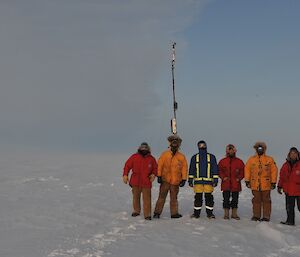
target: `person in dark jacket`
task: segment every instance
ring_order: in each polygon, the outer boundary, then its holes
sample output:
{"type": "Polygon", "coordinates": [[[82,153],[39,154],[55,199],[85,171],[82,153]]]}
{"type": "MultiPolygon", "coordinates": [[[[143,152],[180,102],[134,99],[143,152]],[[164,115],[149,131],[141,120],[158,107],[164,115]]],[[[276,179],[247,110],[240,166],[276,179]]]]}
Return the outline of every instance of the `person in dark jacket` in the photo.
{"type": "Polygon", "coordinates": [[[199,218],[201,212],[203,200],[203,192],[204,194],[206,211],[208,219],[215,218],[215,215],[213,214],[214,200],[212,193],[218,182],[218,168],[216,158],[213,154],[207,152],[207,145],[205,141],[202,140],[197,143],[198,149],[198,153],[192,156],[190,163],[189,172],[189,178],[188,182],[190,187],[193,187],[195,195],[194,199],[194,212],[191,218],[199,218]]]}
{"type": "Polygon", "coordinates": [[[236,149],[234,145],[230,144],[226,146],[226,157],[221,160],[218,164],[219,172],[219,176],[222,181],[221,185],[221,189],[223,192],[223,201],[224,215],[224,219],[229,219],[229,211],[231,207],[232,213],[231,218],[238,220],[241,218],[237,215],[238,201],[239,197],[239,193],[241,190],[241,181],[244,177],[244,164],[242,160],[236,157],[236,149]],[[230,200],[231,197],[231,202],[230,200]]]}
{"type": "Polygon", "coordinates": [[[133,210],[132,217],[139,216],[141,211],[141,206],[140,199],[142,194],[143,200],[143,206],[144,218],[147,220],[151,220],[151,194],[152,182],[154,181],[157,174],[157,163],[155,159],[151,154],[149,145],[145,142],[138,147],[138,152],[132,155],[126,162],[124,167],[123,176],[123,181],[126,185],[129,180],[129,184],[132,188],[133,202],[133,210]],[[130,181],[128,177],[130,170],[132,173],[130,179],[130,181]]]}
{"type": "Polygon", "coordinates": [[[282,195],[282,191],[285,193],[287,220],[281,222],[281,224],[288,225],[295,225],[295,203],[296,201],[299,212],[300,210],[300,158],[298,149],[296,147],[292,147],[289,152],[286,161],[283,165],[280,171],[280,176],[277,188],[278,193],[282,195]]]}

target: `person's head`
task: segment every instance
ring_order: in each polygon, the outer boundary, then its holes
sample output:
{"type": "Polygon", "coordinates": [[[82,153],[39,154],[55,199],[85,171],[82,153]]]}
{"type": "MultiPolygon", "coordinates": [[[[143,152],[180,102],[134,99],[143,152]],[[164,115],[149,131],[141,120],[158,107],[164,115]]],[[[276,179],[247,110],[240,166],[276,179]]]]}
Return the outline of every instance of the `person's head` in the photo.
{"type": "Polygon", "coordinates": [[[138,151],[139,153],[144,156],[150,153],[150,148],[148,144],[149,143],[144,142],[139,146],[138,151]]]}
{"type": "Polygon", "coordinates": [[[182,140],[178,135],[172,135],[168,137],[167,140],[169,141],[170,147],[172,152],[175,153],[180,147],[182,140]]]}
{"type": "Polygon", "coordinates": [[[295,147],[291,147],[293,148],[290,148],[287,159],[291,162],[294,163],[299,160],[299,152],[297,148],[295,147]]]}
{"type": "Polygon", "coordinates": [[[254,148],[257,154],[260,156],[264,154],[265,154],[267,147],[265,143],[263,142],[256,142],[254,146],[254,148]]]}
{"type": "Polygon", "coordinates": [[[198,149],[207,149],[207,145],[205,141],[203,140],[201,140],[197,143],[198,149]]]}
{"type": "Polygon", "coordinates": [[[236,151],[236,149],[234,145],[232,144],[228,144],[226,147],[226,156],[230,157],[231,158],[235,157],[236,151]]]}
{"type": "Polygon", "coordinates": [[[199,142],[198,140],[197,146],[200,154],[206,154],[207,152],[207,145],[205,141],[204,140],[200,140],[199,142]]]}

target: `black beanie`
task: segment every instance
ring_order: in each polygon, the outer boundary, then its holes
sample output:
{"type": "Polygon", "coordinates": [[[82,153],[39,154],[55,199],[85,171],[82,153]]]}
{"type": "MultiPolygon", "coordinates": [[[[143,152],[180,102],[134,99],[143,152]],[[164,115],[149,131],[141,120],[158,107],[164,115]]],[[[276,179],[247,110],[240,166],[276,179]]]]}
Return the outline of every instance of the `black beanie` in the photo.
{"type": "Polygon", "coordinates": [[[197,144],[198,148],[200,144],[205,144],[206,148],[207,146],[207,145],[205,141],[204,140],[200,140],[197,144]]]}

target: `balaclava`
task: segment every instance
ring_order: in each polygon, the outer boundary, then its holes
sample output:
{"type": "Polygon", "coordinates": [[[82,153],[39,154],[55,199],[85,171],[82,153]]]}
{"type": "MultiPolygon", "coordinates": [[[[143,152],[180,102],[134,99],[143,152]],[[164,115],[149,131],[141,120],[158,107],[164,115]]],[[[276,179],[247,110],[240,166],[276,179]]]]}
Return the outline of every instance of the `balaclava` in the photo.
{"type": "Polygon", "coordinates": [[[197,143],[197,144],[199,151],[199,153],[200,155],[208,153],[207,152],[207,145],[205,141],[201,140],[197,143]]]}

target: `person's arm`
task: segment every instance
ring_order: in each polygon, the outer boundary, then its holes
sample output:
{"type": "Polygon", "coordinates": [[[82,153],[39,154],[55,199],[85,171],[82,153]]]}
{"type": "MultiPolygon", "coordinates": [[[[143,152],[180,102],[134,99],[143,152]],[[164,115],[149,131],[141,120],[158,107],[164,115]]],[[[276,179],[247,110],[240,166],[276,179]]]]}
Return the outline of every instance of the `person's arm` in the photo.
{"type": "Polygon", "coordinates": [[[129,173],[133,166],[133,157],[134,159],[133,154],[125,163],[123,171],[123,176],[122,178],[124,183],[127,184],[128,182],[128,177],[129,173]]]}
{"type": "Polygon", "coordinates": [[[192,157],[190,161],[189,171],[188,182],[190,187],[193,187],[193,183],[196,171],[196,159],[195,155],[193,156],[192,157]]]}
{"type": "Polygon", "coordinates": [[[211,169],[213,181],[213,186],[217,186],[218,182],[219,174],[217,162],[216,157],[213,155],[211,155],[211,169]]]}
{"type": "Polygon", "coordinates": [[[239,168],[239,172],[237,177],[239,180],[239,181],[243,180],[244,176],[244,172],[245,166],[244,162],[241,160],[240,161],[239,168]]]}
{"type": "Polygon", "coordinates": [[[222,179],[220,180],[224,180],[224,179],[226,176],[225,171],[225,167],[223,165],[223,161],[222,160],[218,163],[219,177],[222,179]]]}
{"type": "Polygon", "coordinates": [[[275,183],[275,184],[277,183],[278,169],[275,162],[273,158],[272,157],[271,166],[271,183],[275,183]]]}
{"type": "Polygon", "coordinates": [[[244,172],[244,176],[245,182],[247,187],[250,188],[251,186],[250,182],[251,180],[251,173],[250,169],[251,165],[251,159],[249,159],[246,164],[245,167],[244,172]]]}

